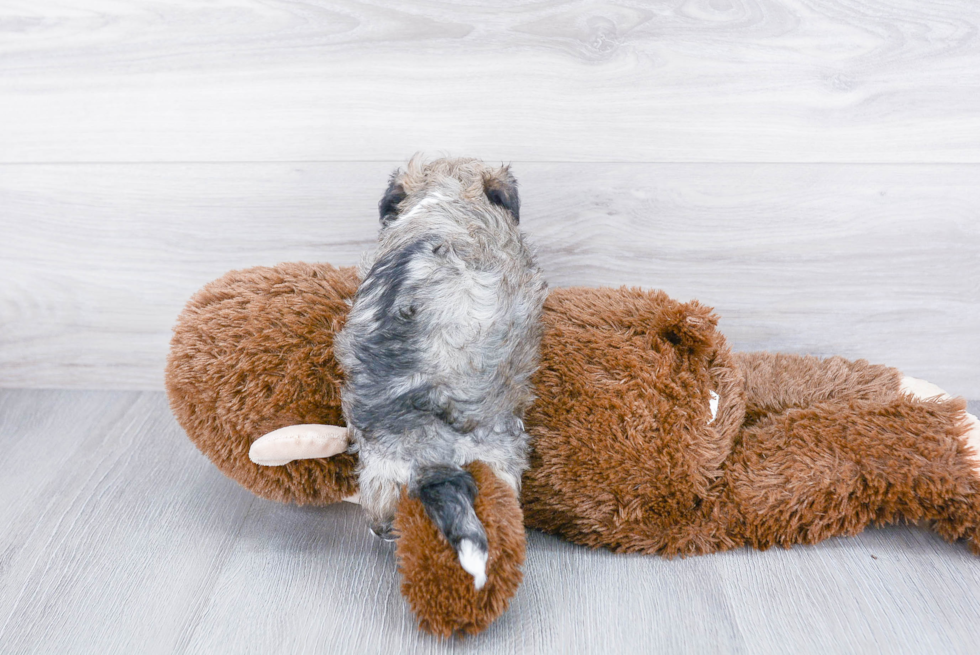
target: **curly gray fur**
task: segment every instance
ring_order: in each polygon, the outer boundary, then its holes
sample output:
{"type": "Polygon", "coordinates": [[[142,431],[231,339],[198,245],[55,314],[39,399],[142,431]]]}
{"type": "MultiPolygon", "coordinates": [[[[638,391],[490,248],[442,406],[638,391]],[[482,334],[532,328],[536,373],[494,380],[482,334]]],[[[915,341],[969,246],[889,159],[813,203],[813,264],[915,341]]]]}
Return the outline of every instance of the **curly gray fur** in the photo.
{"type": "MultiPolygon", "coordinates": [[[[542,306],[547,289],[519,226],[519,196],[508,168],[491,168],[474,159],[441,159],[426,164],[414,158],[404,171],[396,171],[380,206],[382,226],[377,252],[362,265],[362,282],[334,348],[345,373],[342,406],[359,458],[360,500],[379,535],[388,533],[402,487],[419,496],[420,485],[443,485],[456,500],[442,504],[470,516],[473,498],[452,489],[466,489],[466,484],[451,482],[454,470],[474,460],[483,460],[516,490],[527,463],[528,438],[523,428],[522,415],[533,400],[531,378],[538,364],[542,306]]],[[[481,526],[455,536],[479,541],[481,526]]],[[[449,526],[468,522],[444,519],[449,526]]]]}

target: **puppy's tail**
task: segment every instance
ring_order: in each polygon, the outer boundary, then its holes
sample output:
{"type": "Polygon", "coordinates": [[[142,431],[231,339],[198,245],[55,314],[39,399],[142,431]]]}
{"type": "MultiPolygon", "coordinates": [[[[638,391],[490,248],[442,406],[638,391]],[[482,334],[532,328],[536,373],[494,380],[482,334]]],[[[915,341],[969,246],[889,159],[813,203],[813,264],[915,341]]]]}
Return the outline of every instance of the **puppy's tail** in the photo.
{"type": "Polygon", "coordinates": [[[475,512],[473,504],[478,492],[476,484],[470,473],[456,466],[431,466],[422,468],[417,475],[415,484],[416,492],[427,514],[440,530],[457,553],[462,568],[473,576],[476,589],[481,589],[486,581],[486,569],[488,558],[488,543],[484,528],[475,512]]]}

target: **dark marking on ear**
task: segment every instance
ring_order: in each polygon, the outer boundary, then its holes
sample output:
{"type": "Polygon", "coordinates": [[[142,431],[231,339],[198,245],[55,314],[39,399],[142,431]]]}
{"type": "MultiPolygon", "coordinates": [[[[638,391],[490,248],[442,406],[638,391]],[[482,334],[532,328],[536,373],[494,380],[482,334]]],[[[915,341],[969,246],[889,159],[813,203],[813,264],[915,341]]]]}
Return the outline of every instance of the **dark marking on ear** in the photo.
{"type": "Polygon", "coordinates": [[[515,223],[519,223],[520,215],[520,199],[518,194],[516,182],[508,171],[503,179],[497,176],[488,178],[484,180],[484,190],[487,197],[490,202],[507,210],[513,216],[515,223]]]}
{"type": "Polygon", "coordinates": [[[387,226],[398,217],[398,205],[408,196],[402,186],[398,181],[398,170],[391,176],[388,188],[379,203],[379,210],[380,220],[383,226],[387,226]]]}

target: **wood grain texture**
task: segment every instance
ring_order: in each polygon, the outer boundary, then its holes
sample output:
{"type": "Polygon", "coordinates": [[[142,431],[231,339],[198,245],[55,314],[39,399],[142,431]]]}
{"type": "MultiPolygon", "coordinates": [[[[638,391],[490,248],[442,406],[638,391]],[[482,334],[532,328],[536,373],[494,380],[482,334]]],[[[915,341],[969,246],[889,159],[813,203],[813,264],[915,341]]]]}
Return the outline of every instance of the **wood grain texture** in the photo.
{"type": "MultiPolygon", "coordinates": [[[[980,397],[980,219],[980,166],[581,164],[516,163],[524,204],[522,224],[539,248],[541,264],[551,285],[631,285],[665,289],[679,299],[697,298],[718,308],[722,329],[737,348],[869,358],[929,380],[958,395],[980,397]]],[[[0,166],[0,277],[6,282],[0,289],[0,387],[160,388],[170,329],[184,303],[197,288],[231,269],[296,260],[352,264],[373,245],[377,231],[376,203],[396,162],[313,164],[35,165],[0,166]]]]}
{"type": "Polygon", "coordinates": [[[298,508],[256,499],[224,477],[196,451],[171,418],[163,393],[0,390],[0,540],[0,643],[4,652],[193,653],[609,653],[732,653],[975,652],[980,634],[980,567],[963,544],[948,544],[914,527],[891,527],[808,547],[762,552],[744,550],[676,561],[587,550],[535,532],[529,535],[525,579],[508,612],[486,632],[470,639],[445,642],[419,633],[399,591],[391,547],[370,537],[359,507],[344,504],[323,508],[298,508]]]}
{"type": "Polygon", "coordinates": [[[210,465],[192,447],[169,415],[164,396],[132,393],[3,392],[0,397],[3,480],[0,494],[4,527],[0,541],[3,563],[0,575],[0,643],[4,652],[173,652],[190,617],[198,611],[250,505],[254,502],[230,481],[207,473],[210,465]]]}
{"type": "Polygon", "coordinates": [[[603,2],[468,3],[251,0],[177,1],[121,0],[9,0],[0,5],[0,162],[316,161],[401,160],[420,148],[471,153],[484,158],[527,161],[980,162],[980,5],[971,0],[917,2],[910,0],[675,0],[603,2]]]}

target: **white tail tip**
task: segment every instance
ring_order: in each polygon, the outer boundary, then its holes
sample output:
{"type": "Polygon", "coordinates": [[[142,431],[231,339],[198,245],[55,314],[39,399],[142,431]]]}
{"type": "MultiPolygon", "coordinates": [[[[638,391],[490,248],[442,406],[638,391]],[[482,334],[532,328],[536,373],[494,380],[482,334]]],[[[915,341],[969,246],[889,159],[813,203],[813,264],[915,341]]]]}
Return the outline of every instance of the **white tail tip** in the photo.
{"type": "Polygon", "coordinates": [[[482,589],[487,580],[486,571],[486,567],[488,559],[488,554],[484,551],[475,543],[467,538],[460,541],[458,553],[459,560],[462,568],[474,577],[474,585],[477,590],[482,589]]]}

